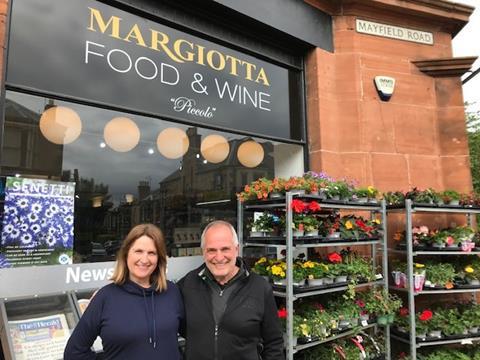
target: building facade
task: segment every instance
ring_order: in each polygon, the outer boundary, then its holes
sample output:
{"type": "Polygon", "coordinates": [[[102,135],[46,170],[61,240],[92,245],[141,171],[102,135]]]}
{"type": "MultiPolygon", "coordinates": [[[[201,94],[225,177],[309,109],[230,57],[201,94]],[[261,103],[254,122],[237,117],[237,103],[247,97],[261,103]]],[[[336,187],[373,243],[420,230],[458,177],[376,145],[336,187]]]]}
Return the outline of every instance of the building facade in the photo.
{"type": "Polygon", "coordinates": [[[199,258],[199,237],[204,224],[220,217],[236,223],[237,209],[235,193],[256,178],[299,175],[308,170],[356,180],[362,185],[372,185],[383,191],[431,187],[469,192],[472,188],[462,91],[460,76],[469,70],[476,57],[455,58],[452,54],[452,38],[464,27],[474,8],[444,0],[204,0],[200,1],[96,0],[0,0],[1,82],[0,172],[2,241],[0,249],[0,297],[28,296],[101,285],[107,281],[108,271],[94,279],[75,271],[94,271],[111,267],[120,242],[132,226],[146,222],[157,224],[164,232],[169,254],[177,260],[169,262],[171,278],[179,277],[193,265],[183,257],[199,258]],[[40,223],[44,215],[28,219],[24,229],[15,226],[27,207],[32,214],[41,187],[71,186],[64,215],[50,216],[56,208],[49,204],[48,220],[40,223]],[[32,282],[22,267],[47,264],[44,277],[32,282]],[[15,187],[28,188],[29,199],[12,201],[15,187]],[[70,266],[64,270],[58,263],[70,266]]]}

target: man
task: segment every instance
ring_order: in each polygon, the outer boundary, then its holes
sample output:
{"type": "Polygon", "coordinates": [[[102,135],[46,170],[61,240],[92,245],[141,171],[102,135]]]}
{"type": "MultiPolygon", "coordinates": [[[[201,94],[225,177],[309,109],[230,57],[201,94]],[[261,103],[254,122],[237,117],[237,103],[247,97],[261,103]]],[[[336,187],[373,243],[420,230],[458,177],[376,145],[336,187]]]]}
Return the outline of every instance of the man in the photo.
{"type": "Polygon", "coordinates": [[[201,236],[201,244],[204,260],[204,264],[186,275],[179,283],[184,299],[186,315],[186,327],[184,333],[186,340],[186,360],[284,360],[282,332],[271,287],[262,277],[247,270],[238,255],[239,248],[236,230],[226,221],[215,221],[207,225],[201,236]]]}

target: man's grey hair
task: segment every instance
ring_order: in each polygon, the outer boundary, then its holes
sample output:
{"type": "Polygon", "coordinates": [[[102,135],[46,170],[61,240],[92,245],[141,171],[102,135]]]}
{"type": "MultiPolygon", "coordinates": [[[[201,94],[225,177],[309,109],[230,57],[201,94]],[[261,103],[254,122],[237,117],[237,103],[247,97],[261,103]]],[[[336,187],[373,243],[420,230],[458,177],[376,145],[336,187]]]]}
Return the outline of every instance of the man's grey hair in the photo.
{"type": "Polygon", "coordinates": [[[210,222],[205,228],[202,233],[201,238],[201,248],[204,249],[205,237],[206,232],[211,228],[217,226],[224,226],[228,228],[230,230],[232,235],[232,239],[234,246],[238,246],[239,242],[238,240],[238,236],[235,229],[229,222],[221,220],[217,220],[210,222]]]}

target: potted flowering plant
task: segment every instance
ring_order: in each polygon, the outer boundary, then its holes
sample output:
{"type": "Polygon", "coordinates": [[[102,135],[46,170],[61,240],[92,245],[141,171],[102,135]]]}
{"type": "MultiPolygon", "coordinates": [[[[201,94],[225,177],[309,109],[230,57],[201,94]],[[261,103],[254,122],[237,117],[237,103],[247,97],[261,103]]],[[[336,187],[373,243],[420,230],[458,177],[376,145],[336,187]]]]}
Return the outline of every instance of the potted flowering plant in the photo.
{"type": "Polygon", "coordinates": [[[389,192],[383,193],[383,198],[388,206],[396,206],[403,205],[405,200],[405,195],[403,192],[399,191],[395,191],[393,192],[389,192]]]}
{"type": "Polygon", "coordinates": [[[252,184],[245,185],[244,190],[241,192],[236,194],[239,201],[243,202],[249,200],[262,200],[267,198],[269,193],[269,189],[271,185],[271,180],[263,177],[256,180],[251,183],[252,184]]]}
{"type": "Polygon", "coordinates": [[[252,268],[252,271],[262,276],[268,280],[269,278],[269,273],[268,268],[270,265],[270,261],[266,257],[262,257],[257,260],[252,268]]]}
{"type": "Polygon", "coordinates": [[[427,336],[427,334],[430,330],[431,329],[430,324],[430,322],[433,316],[433,312],[428,309],[426,309],[416,314],[416,337],[420,339],[421,340],[425,340],[427,336]]]}
{"type": "MultiPolygon", "coordinates": [[[[293,334],[296,339],[301,338],[302,338],[304,342],[307,342],[312,341],[312,324],[309,318],[303,318],[305,317],[295,314],[293,317],[293,334]]],[[[294,343],[296,346],[296,341],[294,338],[294,343]]]]}
{"type": "Polygon", "coordinates": [[[347,199],[351,196],[352,192],[352,190],[350,186],[347,182],[342,180],[337,180],[339,181],[332,182],[328,184],[325,190],[327,198],[327,199],[336,200],[343,200],[347,199]]]}
{"type": "Polygon", "coordinates": [[[363,187],[353,190],[353,194],[356,196],[356,200],[359,202],[363,203],[368,202],[376,202],[377,200],[378,191],[375,187],[371,186],[367,186],[369,187],[363,187]]]}
{"type": "Polygon", "coordinates": [[[316,216],[314,215],[304,215],[303,219],[304,231],[305,231],[304,235],[307,236],[318,236],[319,230],[320,222],[316,216]]]}
{"type": "Polygon", "coordinates": [[[455,269],[453,265],[449,263],[432,263],[430,262],[426,264],[426,276],[425,286],[436,287],[444,288],[449,289],[453,288],[454,279],[456,275],[455,269]]]}
{"type": "Polygon", "coordinates": [[[293,280],[293,285],[298,286],[303,286],[305,283],[306,276],[306,272],[304,268],[302,263],[298,261],[296,261],[293,266],[292,272],[293,280]]]}
{"type": "Polygon", "coordinates": [[[341,227],[340,219],[339,215],[334,217],[329,217],[324,221],[324,225],[327,233],[327,238],[330,239],[340,239],[341,237],[340,227],[341,227]]]}
{"type": "Polygon", "coordinates": [[[304,194],[308,191],[310,190],[310,185],[306,178],[302,177],[297,177],[293,176],[289,178],[289,179],[285,181],[284,186],[285,190],[294,194],[300,194],[298,195],[304,194]]]}
{"type": "Polygon", "coordinates": [[[431,204],[438,203],[438,202],[440,198],[439,194],[432,188],[428,188],[428,189],[421,191],[419,191],[414,195],[413,200],[415,203],[424,204],[431,204]]]}
{"type": "Polygon", "coordinates": [[[407,333],[409,332],[410,325],[409,316],[409,311],[407,307],[401,307],[398,311],[397,315],[395,318],[395,325],[396,327],[400,332],[407,333]]]}
{"type": "Polygon", "coordinates": [[[271,198],[277,198],[282,197],[285,192],[285,186],[286,180],[282,178],[275,177],[268,186],[268,191],[270,199],[271,198]]]}
{"type": "Polygon", "coordinates": [[[380,289],[375,289],[367,295],[365,302],[365,309],[371,314],[377,314],[377,323],[382,326],[388,325],[393,323],[395,318],[395,313],[400,309],[402,305],[402,301],[397,295],[388,293],[385,289],[379,290],[380,289]]]}
{"type": "Polygon", "coordinates": [[[463,271],[463,275],[468,284],[475,286],[480,286],[480,263],[477,261],[475,265],[468,265],[464,267],[463,271]]]}
{"type": "Polygon", "coordinates": [[[307,279],[310,286],[319,286],[324,284],[324,278],[327,277],[329,268],[326,264],[313,261],[308,261],[303,264],[306,274],[307,279]]]}
{"type": "Polygon", "coordinates": [[[281,285],[285,285],[286,283],[286,264],[284,261],[279,260],[272,262],[267,268],[268,276],[273,280],[274,284],[281,285]]]}
{"type": "Polygon", "coordinates": [[[423,225],[424,226],[416,226],[412,228],[412,236],[413,246],[417,248],[424,247],[431,241],[431,232],[428,227],[423,225]]]}
{"type": "Polygon", "coordinates": [[[348,215],[343,217],[340,219],[340,233],[342,238],[347,239],[357,239],[357,241],[360,237],[360,230],[356,223],[356,218],[352,215],[348,215]]]}
{"type": "Polygon", "coordinates": [[[293,214],[292,221],[293,236],[297,237],[304,236],[305,229],[304,226],[304,214],[293,214]]]}
{"type": "Polygon", "coordinates": [[[275,226],[279,219],[273,215],[267,212],[264,212],[254,220],[251,224],[251,230],[250,237],[261,236],[265,236],[272,235],[274,231],[275,226]]]}
{"type": "Polygon", "coordinates": [[[456,191],[451,189],[448,189],[440,193],[440,197],[444,204],[453,205],[459,205],[461,196],[459,192],[456,191]]]}

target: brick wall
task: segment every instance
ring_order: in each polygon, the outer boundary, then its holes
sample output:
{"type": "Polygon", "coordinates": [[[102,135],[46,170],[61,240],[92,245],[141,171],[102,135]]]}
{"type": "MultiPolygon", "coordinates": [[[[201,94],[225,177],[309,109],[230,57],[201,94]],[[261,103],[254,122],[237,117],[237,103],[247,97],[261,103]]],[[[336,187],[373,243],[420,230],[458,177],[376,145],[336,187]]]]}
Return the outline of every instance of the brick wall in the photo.
{"type": "Polygon", "coordinates": [[[346,176],[357,179],[363,184],[371,184],[382,190],[405,190],[412,186],[432,187],[436,189],[455,188],[461,191],[469,191],[472,186],[470,172],[461,83],[458,76],[437,78],[422,73],[411,61],[423,59],[448,58],[452,56],[451,45],[451,34],[432,17],[431,22],[412,16],[401,16],[400,12],[389,11],[384,8],[339,6],[333,15],[335,52],[330,53],[317,49],[309,54],[306,63],[307,99],[310,163],[311,169],[318,171],[322,170],[334,176],[346,176]],[[373,21],[434,32],[434,46],[357,33],[354,28],[356,17],[373,21]],[[395,92],[389,102],[382,102],[377,95],[373,82],[375,75],[384,75],[396,78],[395,92]]]}

